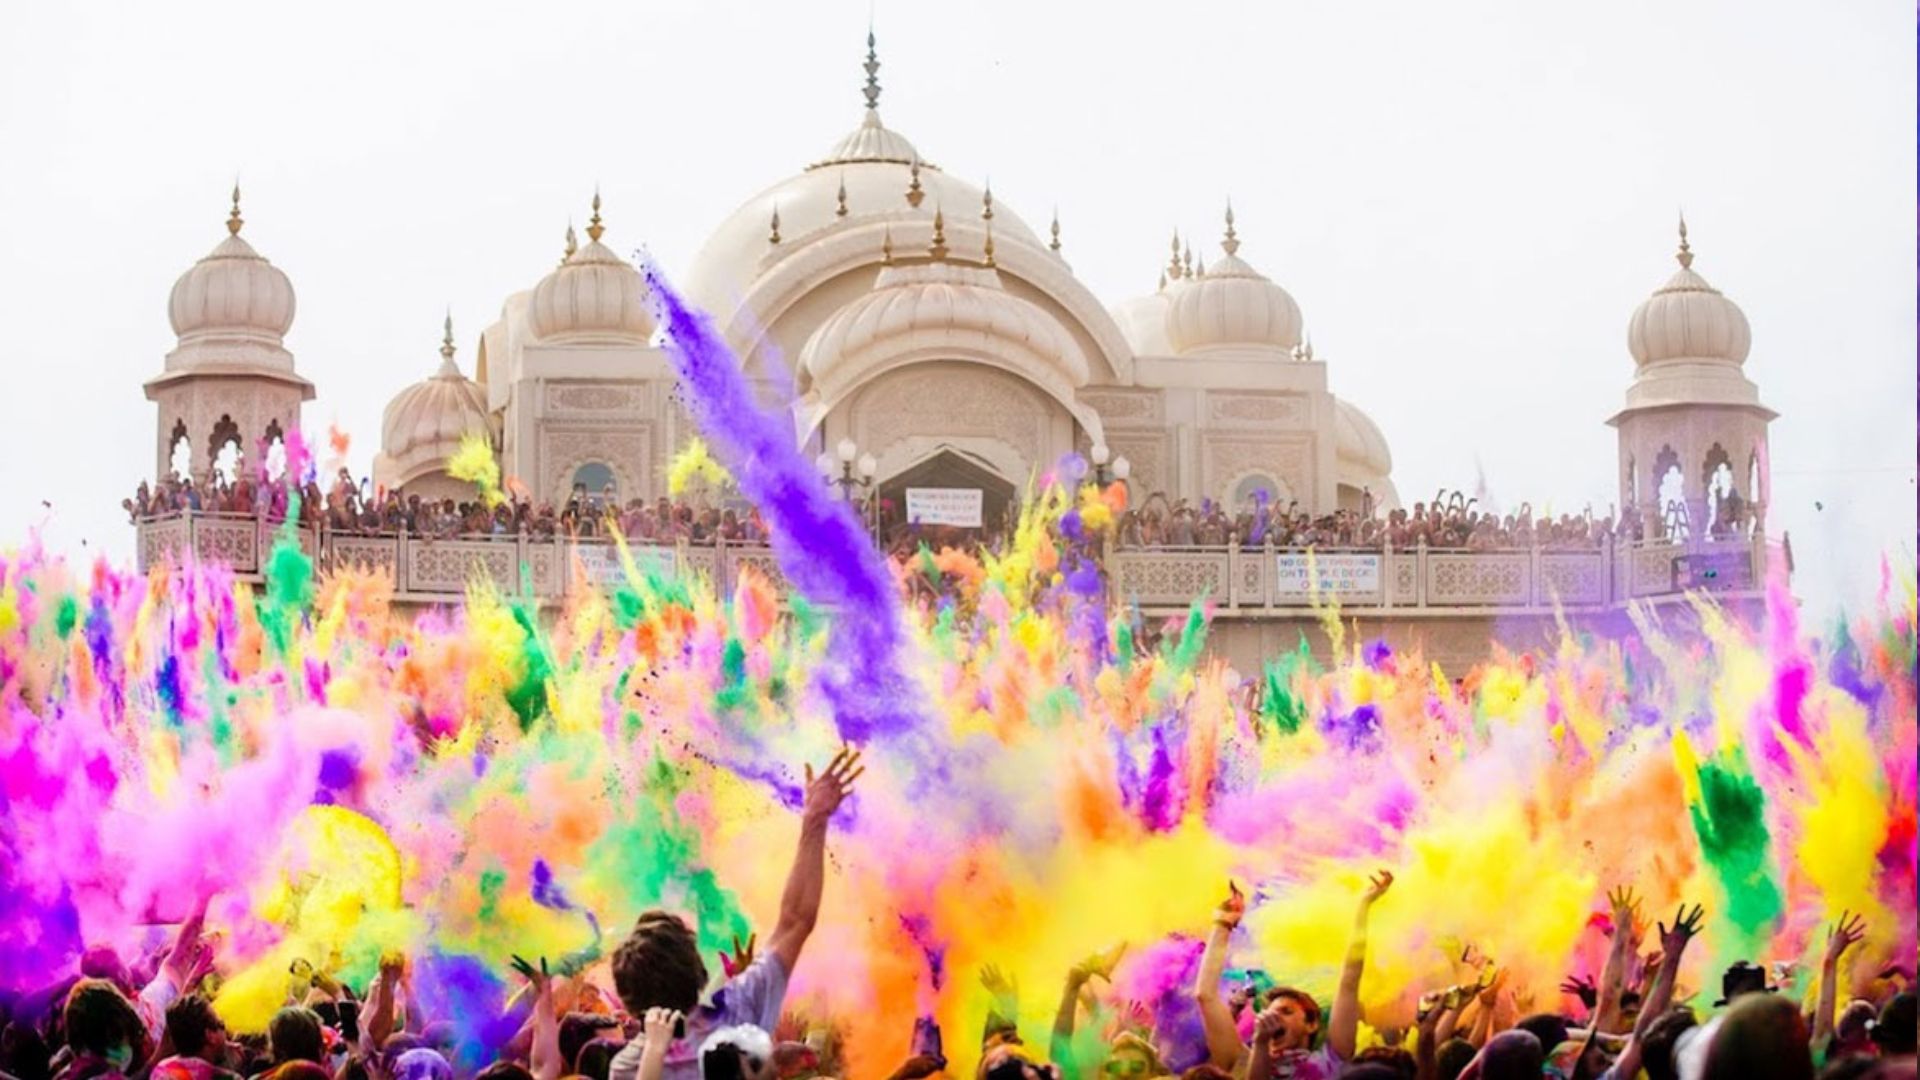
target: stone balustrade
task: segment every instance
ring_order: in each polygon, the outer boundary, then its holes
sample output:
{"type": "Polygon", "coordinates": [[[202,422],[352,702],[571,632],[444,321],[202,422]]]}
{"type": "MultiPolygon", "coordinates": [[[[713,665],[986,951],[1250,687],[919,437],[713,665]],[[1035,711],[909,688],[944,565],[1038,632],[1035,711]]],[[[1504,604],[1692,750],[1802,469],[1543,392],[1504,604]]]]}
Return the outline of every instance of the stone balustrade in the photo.
{"type": "MultiPolygon", "coordinates": [[[[1115,597],[1151,609],[1180,608],[1204,597],[1220,612],[1248,616],[1297,615],[1330,598],[1354,612],[1457,614],[1596,610],[1695,589],[1738,597],[1758,596],[1777,548],[1760,538],[1685,544],[1654,543],[1610,545],[1599,549],[1429,549],[1306,550],[1270,547],[1157,548],[1110,551],[1104,559],[1115,597]]],[[[299,529],[299,543],[322,569],[362,567],[390,575],[401,602],[430,603],[456,600],[476,580],[488,581],[503,592],[555,602],[580,582],[610,587],[626,580],[618,548],[612,541],[503,537],[431,538],[401,534],[373,535],[299,529]]],[[[141,571],[186,553],[225,563],[240,579],[258,582],[279,527],[244,516],[195,512],[139,521],[136,563],[141,571]]],[[[727,590],[748,565],[779,581],[776,559],[764,545],[658,546],[634,543],[627,550],[640,567],[707,576],[727,590]]]]}

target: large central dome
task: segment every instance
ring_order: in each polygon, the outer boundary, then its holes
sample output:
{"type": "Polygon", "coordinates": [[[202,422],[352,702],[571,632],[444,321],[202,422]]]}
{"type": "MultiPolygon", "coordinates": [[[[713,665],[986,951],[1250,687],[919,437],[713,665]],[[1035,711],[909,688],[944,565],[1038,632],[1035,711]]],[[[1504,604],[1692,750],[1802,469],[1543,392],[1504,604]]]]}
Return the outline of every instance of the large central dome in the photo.
{"type": "Polygon", "coordinates": [[[878,66],[869,34],[865,114],[860,124],[801,172],[771,185],[742,204],[716,228],[687,271],[685,288],[694,300],[715,313],[732,311],[764,269],[828,231],[849,224],[931,217],[942,209],[950,221],[991,208],[996,242],[1046,247],[1035,232],[1013,212],[992,202],[987,189],[953,176],[922,159],[910,139],[884,126],[878,111],[878,66]]]}

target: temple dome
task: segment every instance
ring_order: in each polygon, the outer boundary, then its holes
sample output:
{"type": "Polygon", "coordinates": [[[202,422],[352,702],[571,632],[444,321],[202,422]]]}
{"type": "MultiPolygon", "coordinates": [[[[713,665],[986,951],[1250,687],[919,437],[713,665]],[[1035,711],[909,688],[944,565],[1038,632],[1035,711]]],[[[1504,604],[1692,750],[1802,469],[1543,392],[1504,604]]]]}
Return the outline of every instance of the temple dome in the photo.
{"type": "Polygon", "coordinates": [[[1691,269],[1693,259],[1683,221],[1681,227],[1680,269],[1634,311],[1628,327],[1628,344],[1637,364],[1642,366],[1671,361],[1721,361],[1740,365],[1747,358],[1751,344],[1751,329],[1742,309],[1691,269]]]}
{"type": "Polygon", "coordinates": [[[464,437],[478,433],[491,439],[492,429],[484,390],[478,383],[464,376],[455,362],[450,318],[441,349],[441,365],[432,377],[405,388],[390,401],[383,413],[380,478],[384,485],[395,488],[423,474],[444,468],[445,462],[457,452],[464,437]]]}
{"type": "Polygon", "coordinates": [[[535,341],[544,344],[648,343],[656,326],[647,302],[648,290],[640,273],[599,241],[604,230],[599,217],[600,197],[595,194],[588,243],[574,251],[571,229],[569,233],[569,252],[562,264],[544,278],[534,289],[530,305],[531,327],[535,341]]]}
{"type": "Polygon", "coordinates": [[[177,279],[169,297],[169,320],[182,346],[211,341],[252,344],[279,349],[295,315],[295,295],[287,275],[258,253],[240,234],[243,224],[239,209],[239,191],[235,188],[233,208],[227,222],[229,235],[177,279]]]}
{"type": "Polygon", "coordinates": [[[1337,464],[1350,465],[1363,472],[1384,477],[1392,472],[1392,457],[1386,439],[1376,424],[1360,409],[1347,401],[1336,398],[1335,437],[1337,464]]]}
{"type": "Polygon", "coordinates": [[[977,339],[984,353],[1000,355],[1013,346],[1030,354],[1020,360],[1037,362],[1029,372],[1062,387],[1082,386],[1088,378],[1087,357],[1058,322],[1035,304],[1007,291],[993,267],[937,262],[883,268],[872,291],[841,307],[815,330],[801,351],[800,366],[815,384],[845,385],[885,358],[913,354],[921,342],[940,349],[968,339],[977,339]]]}
{"type": "Polygon", "coordinates": [[[1254,350],[1287,354],[1301,342],[1302,318],[1299,306],[1285,289],[1265,277],[1237,255],[1239,245],[1228,210],[1224,257],[1196,277],[1186,280],[1170,294],[1165,335],[1174,352],[1183,355],[1217,355],[1254,350]]]}

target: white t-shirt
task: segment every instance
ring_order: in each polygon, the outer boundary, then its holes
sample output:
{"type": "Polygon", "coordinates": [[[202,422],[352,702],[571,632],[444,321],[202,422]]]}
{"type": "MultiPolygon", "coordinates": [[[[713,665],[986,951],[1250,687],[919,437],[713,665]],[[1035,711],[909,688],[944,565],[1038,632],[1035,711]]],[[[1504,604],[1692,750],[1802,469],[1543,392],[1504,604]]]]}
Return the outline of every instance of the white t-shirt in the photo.
{"type": "MultiPolygon", "coordinates": [[[[763,954],[741,973],[728,980],[714,995],[710,1003],[699,1008],[686,1021],[686,1036],[670,1045],[665,1057],[661,1080],[700,1080],[699,1048],[709,1034],[719,1028],[750,1023],[771,1034],[779,1020],[789,977],[781,962],[771,954],[763,954]]],[[[644,1034],[629,1042],[611,1061],[608,1080],[635,1080],[645,1044],[644,1034]]]]}

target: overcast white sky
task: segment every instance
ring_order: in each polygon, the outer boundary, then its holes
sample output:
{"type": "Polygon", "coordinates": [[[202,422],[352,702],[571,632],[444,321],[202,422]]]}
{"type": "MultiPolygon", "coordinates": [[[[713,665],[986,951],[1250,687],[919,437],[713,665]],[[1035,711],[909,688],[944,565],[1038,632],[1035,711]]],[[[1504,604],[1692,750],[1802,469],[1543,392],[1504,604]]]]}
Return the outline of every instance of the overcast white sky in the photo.
{"type": "MultiPolygon", "coordinates": [[[[1910,561],[1915,531],[1915,30],[1912,0],[1837,3],[1304,3],[1066,4],[882,2],[876,8],[886,120],[950,172],[992,179],[998,201],[1040,229],[1057,202],[1069,261],[1108,304],[1151,287],[1173,227],[1212,239],[1230,194],[1248,259],[1294,293],[1337,392],[1367,409],[1391,440],[1397,485],[1409,500],[1484,476],[1496,496],[1573,509],[1615,500],[1613,413],[1633,369],[1623,336],[1630,310],[1672,272],[1675,209],[1685,205],[1700,272],[1743,306],[1754,328],[1748,371],[1774,408],[1775,527],[1792,532],[1802,594],[1816,615],[1870,598],[1883,550],[1910,561]]],[[[299,305],[288,346],[320,392],[307,427],[351,431],[356,472],[369,469],[385,400],[434,368],[443,309],[450,303],[467,369],[478,330],[555,263],[564,229],[599,183],[616,249],[647,245],[670,271],[685,268],[710,229],[747,196],[809,162],[858,121],[868,0],[797,3],[176,2],[10,4],[0,27],[0,309],[12,347],[0,427],[0,546],[39,526],[50,546],[130,559],[132,542],[117,503],[151,467],[154,412],[140,391],[173,343],[164,308],[172,280],[221,238],[228,187],[241,175],[249,240],[292,277],[299,305]]]]}

